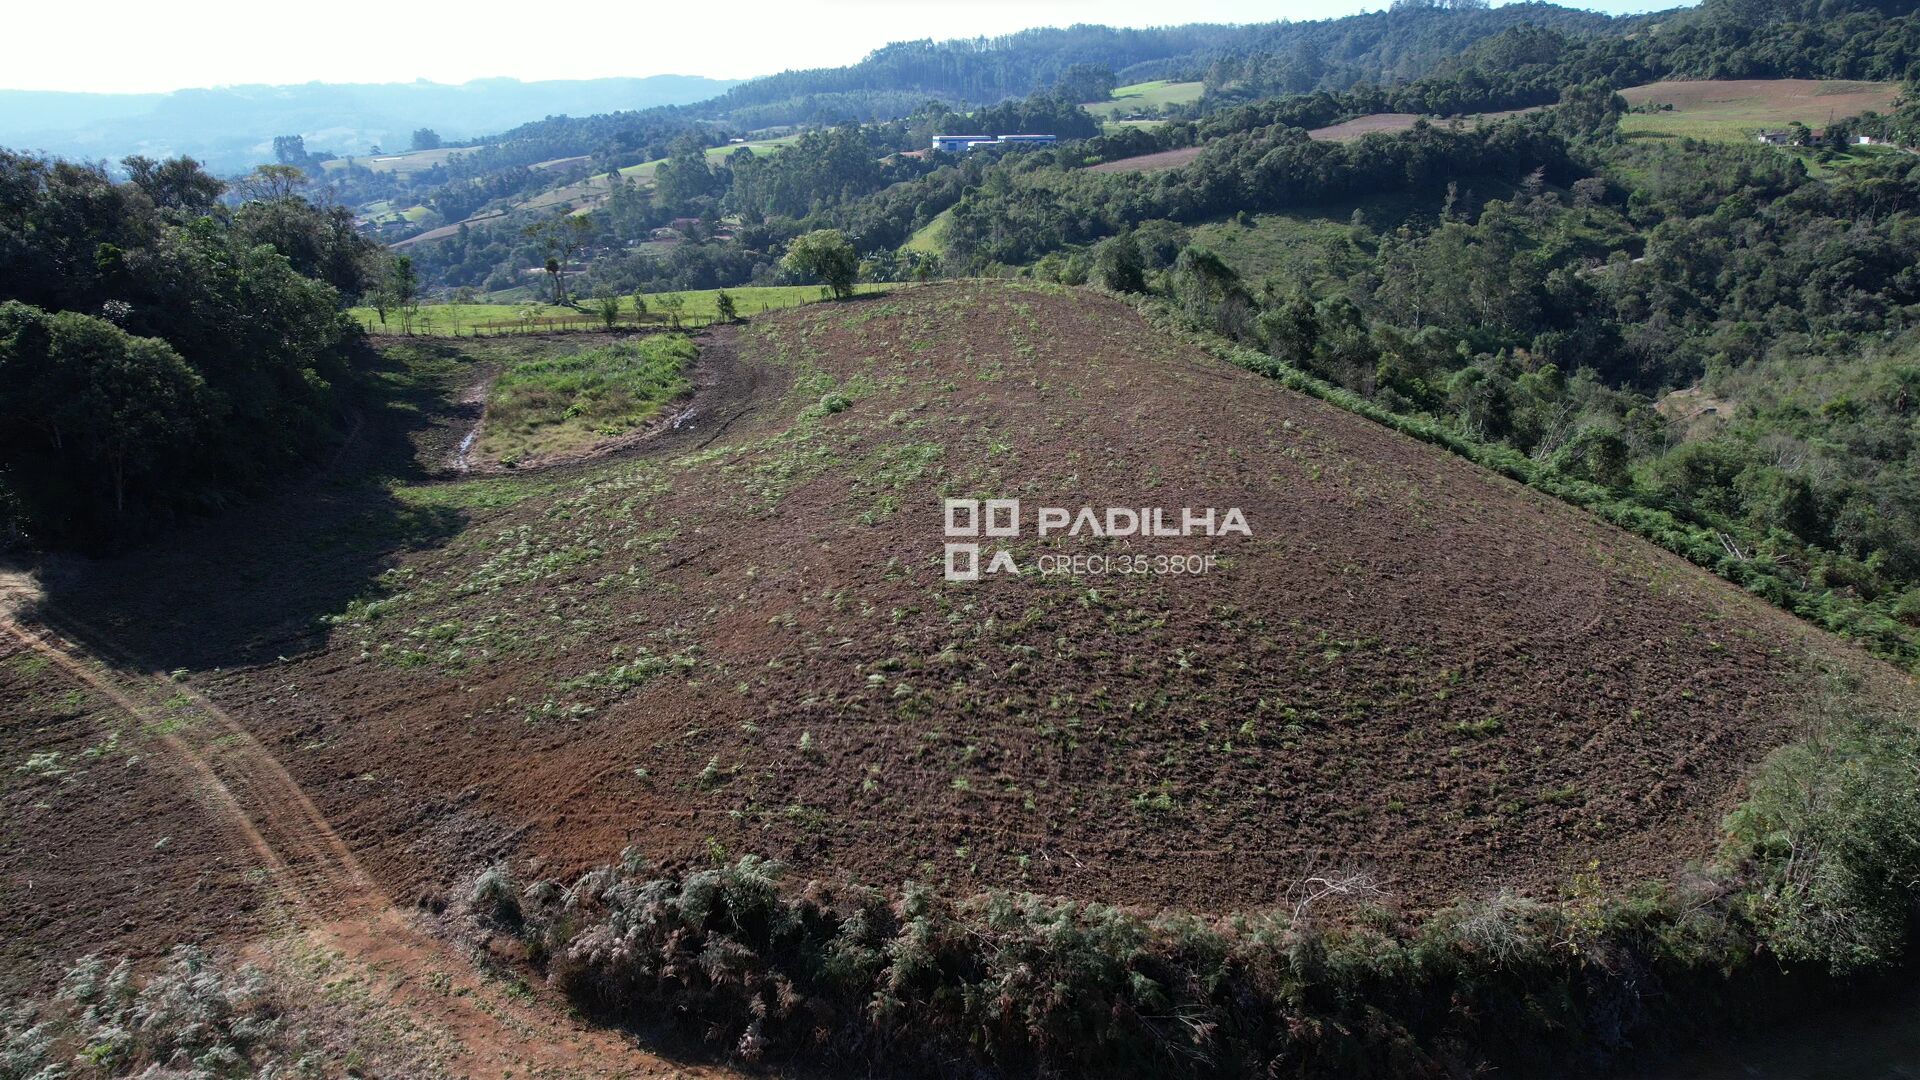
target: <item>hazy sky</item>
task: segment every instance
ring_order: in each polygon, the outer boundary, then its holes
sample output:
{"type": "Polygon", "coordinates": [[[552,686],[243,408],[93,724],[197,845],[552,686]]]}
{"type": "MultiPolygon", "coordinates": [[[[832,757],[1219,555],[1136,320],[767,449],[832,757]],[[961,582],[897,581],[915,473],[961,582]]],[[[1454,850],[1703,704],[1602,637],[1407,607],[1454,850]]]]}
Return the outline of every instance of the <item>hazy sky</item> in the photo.
{"type": "MultiPolygon", "coordinates": [[[[762,0],[696,3],[655,0],[572,0],[566,3],[489,3],[485,0],[324,0],[317,4],[228,0],[84,0],[10,5],[6,63],[0,66],[0,88],[110,92],[147,91],[247,83],[461,81],[493,76],[539,79],[686,74],[741,78],[792,68],[843,65],[888,42],[926,37],[953,38],[1080,22],[1130,26],[1323,18],[1385,7],[1387,0],[1190,0],[1170,4],[1163,0],[762,0]]],[[[1682,1],[1560,0],[1566,4],[1616,12],[1659,9],[1682,1]]]]}

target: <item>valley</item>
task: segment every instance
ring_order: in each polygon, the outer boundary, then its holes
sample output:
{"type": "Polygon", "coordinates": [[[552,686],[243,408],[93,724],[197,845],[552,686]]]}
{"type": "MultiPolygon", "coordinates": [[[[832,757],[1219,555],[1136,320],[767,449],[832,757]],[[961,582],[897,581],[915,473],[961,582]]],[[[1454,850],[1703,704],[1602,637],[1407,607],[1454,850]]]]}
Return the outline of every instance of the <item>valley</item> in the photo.
{"type": "MultiPolygon", "coordinates": [[[[582,8],[563,62],[582,71],[732,63],[779,37],[781,62],[757,77],[364,82],[95,96],[15,90],[72,130],[0,159],[0,1080],[196,1077],[1337,1077],[1834,1075],[1919,1068],[1904,1008],[1920,879],[1920,276],[1920,14],[1879,0],[1720,0],[1628,15],[1535,3],[1398,0],[1387,8],[1245,23],[1206,3],[1177,25],[1048,25],[1044,3],[986,36],[942,38],[936,5],[766,11],[673,38],[676,14],[582,8]]],[[[450,23],[440,53],[356,46],[334,57],[376,71],[500,55],[450,23]]],[[[334,26],[274,45],[293,72],[334,26]]],[[[143,34],[209,56],[171,24],[143,34]]]]}

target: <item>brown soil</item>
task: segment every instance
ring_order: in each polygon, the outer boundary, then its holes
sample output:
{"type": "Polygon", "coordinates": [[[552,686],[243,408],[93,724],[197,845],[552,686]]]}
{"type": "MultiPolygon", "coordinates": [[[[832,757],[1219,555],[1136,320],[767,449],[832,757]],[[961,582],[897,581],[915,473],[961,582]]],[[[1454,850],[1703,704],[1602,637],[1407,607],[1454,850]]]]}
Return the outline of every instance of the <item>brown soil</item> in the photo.
{"type": "MultiPolygon", "coordinates": [[[[184,675],[314,806],[317,864],[341,867],[335,838],[383,896],[445,895],[477,867],[510,854],[561,877],[633,845],[666,862],[753,851],[780,857],[802,875],[1039,891],[1214,910],[1275,904],[1311,873],[1366,870],[1410,909],[1504,889],[1541,896],[1669,874],[1710,852],[1745,771],[1792,732],[1810,660],[1858,669],[1880,693],[1907,692],[1893,671],[1647,544],[1448,455],[1219,362],[1150,330],[1132,310],[1083,292],[959,283],[766,315],[734,338],[709,337],[696,417],[618,455],[521,476],[436,480],[285,498],[128,558],[49,576],[52,613],[124,647],[128,666],[184,675]],[[1241,506],[1254,536],[1018,544],[1022,564],[1044,551],[1220,555],[1208,575],[942,581],[942,498],[981,495],[1052,506],[1241,506]]],[[[111,852],[117,835],[78,831],[74,846],[111,852]]]]}
{"type": "MultiPolygon", "coordinates": [[[[1422,116],[1409,113],[1384,113],[1365,116],[1308,131],[1309,138],[1325,141],[1346,141],[1373,133],[1391,134],[1410,130],[1422,116]]],[[[1089,172],[1131,172],[1154,171],[1184,166],[1197,158],[1205,147],[1195,146],[1126,158],[1091,166],[1089,172]]],[[[1523,109],[1483,114],[1462,118],[1462,122],[1469,124],[1478,120],[1495,121],[1533,110],[1523,109]]],[[[1451,121],[1428,117],[1429,121],[1436,124],[1445,124],[1451,121]]]]}
{"type": "MultiPolygon", "coordinates": [[[[1308,135],[1313,139],[1325,141],[1345,141],[1376,133],[1391,134],[1411,130],[1422,115],[1407,113],[1383,113],[1364,116],[1325,127],[1309,130],[1308,135]]],[[[1426,117],[1430,123],[1437,125],[1459,123],[1469,126],[1480,121],[1493,122],[1536,110],[1530,108],[1469,115],[1451,119],[1426,117]]]]}
{"type": "Polygon", "coordinates": [[[1126,158],[1091,166],[1088,171],[1102,173],[1155,171],[1183,166],[1198,158],[1203,147],[1195,146],[1126,158]]]}
{"type": "Polygon", "coordinates": [[[1768,80],[1721,80],[1665,81],[1624,89],[1621,94],[1632,106],[1652,102],[1673,105],[1678,112],[1742,101],[1760,107],[1790,110],[1817,107],[1837,117],[1850,117],[1870,109],[1886,110],[1899,95],[1899,83],[1829,81],[1801,79],[1776,79],[1768,80]]]}
{"type": "Polygon", "coordinates": [[[486,222],[503,218],[507,215],[501,211],[488,211],[451,224],[441,226],[395,242],[387,246],[395,250],[456,235],[463,225],[470,227],[486,222]]]}
{"type": "Polygon", "coordinates": [[[246,951],[257,958],[285,951],[277,942],[289,930],[302,936],[306,949],[337,956],[382,1004],[401,1010],[410,1029],[434,1033],[439,1042],[438,1067],[461,1077],[637,1077],[690,1075],[688,1070],[631,1045],[617,1034],[570,1019],[556,999],[525,1001],[479,975],[472,963],[429,934],[416,917],[396,908],[301,787],[246,727],[198,691],[158,672],[142,673],[137,658],[114,653],[107,635],[38,603],[41,619],[60,619],[82,634],[105,663],[53,630],[22,624],[9,613],[26,589],[12,577],[0,613],[0,650],[15,674],[68,687],[66,701],[95,709],[95,722],[127,737],[102,755],[82,752],[70,760],[75,767],[127,774],[113,777],[52,777],[76,784],[70,800],[39,788],[40,798],[87,805],[108,794],[118,821],[106,826],[65,819],[64,843],[54,844],[46,819],[18,826],[47,847],[8,845],[9,858],[27,866],[26,925],[6,939],[27,947],[0,974],[0,985],[15,989],[41,982],[61,963],[89,951],[143,958],[184,940],[230,946],[257,939],[246,951]],[[135,745],[153,747],[144,757],[130,752],[135,745]],[[162,840],[143,846],[161,828],[162,840]]]}
{"type": "Polygon", "coordinates": [[[1313,139],[1326,141],[1341,141],[1372,133],[1395,133],[1411,129],[1421,115],[1408,113],[1385,113],[1364,116],[1325,127],[1310,130],[1308,134],[1313,139]]]}

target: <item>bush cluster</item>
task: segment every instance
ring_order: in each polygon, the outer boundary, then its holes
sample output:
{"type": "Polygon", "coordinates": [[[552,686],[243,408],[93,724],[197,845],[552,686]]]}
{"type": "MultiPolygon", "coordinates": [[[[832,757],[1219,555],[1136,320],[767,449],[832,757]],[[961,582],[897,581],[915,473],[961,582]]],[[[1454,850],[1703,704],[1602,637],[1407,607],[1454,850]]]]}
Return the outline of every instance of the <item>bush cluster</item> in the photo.
{"type": "Polygon", "coordinates": [[[896,895],[856,886],[784,883],[779,865],[750,855],[722,865],[659,874],[635,851],[572,882],[516,886],[496,867],[475,888],[475,912],[495,929],[522,937],[552,982],[584,1007],[609,1018],[671,1018],[726,1056],[752,1064],[799,1059],[931,1073],[1086,1076],[1443,1076],[1489,1067],[1593,1067],[1660,1035],[1727,1018],[1736,1006],[1898,963],[1920,874],[1920,737],[1906,721],[1864,711],[1849,695],[1837,693],[1807,740],[1781,751],[1761,769],[1749,800],[1727,820],[1728,846],[1712,869],[1616,895],[1546,903],[1510,896],[1465,900],[1417,921],[1364,903],[1205,917],[998,892],[956,900],[910,884],[896,895]]]}
{"type": "Polygon", "coordinates": [[[226,971],[198,949],[182,946],[173,952],[162,970],[142,981],[127,961],[111,964],[97,955],[82,958],[67,972],[56,994],[45,1002],[24,1002],[0,1008],[0,1080],[55,1080],[62,1077],[107,1077],[120,1076],[209,1078],[289,1075],[293,1066],[274,1052],[282,1032],[278,1012],[258,971],[226,971]]]}

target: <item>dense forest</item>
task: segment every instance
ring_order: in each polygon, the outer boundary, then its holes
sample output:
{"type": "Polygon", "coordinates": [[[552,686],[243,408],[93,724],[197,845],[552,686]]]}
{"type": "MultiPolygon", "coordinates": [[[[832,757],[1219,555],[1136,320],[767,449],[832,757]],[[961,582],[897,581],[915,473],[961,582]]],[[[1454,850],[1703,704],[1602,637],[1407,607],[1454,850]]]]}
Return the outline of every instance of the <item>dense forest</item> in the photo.
{"type": "Polygon", "coordinates": [[[255,488],[308,456],[334,425],[337,387],[350,377],[351,326],[340,309],[370,286],[378,261],[344,209],[315,207],[289,186],[257,185],[236,205],[221,201],[226,186],[189,159],[125,161],[130,180],[115,183],[103,168],[0,151],[0,542],[100,544],[128,538],[184,510],[212,507],[255,488]]]}
{"type": "Polygon", "coordinates": [[[1402,2],[1387,10],[1322,21],[1272,24],[1252,29],[1210,59],[1203,73],[1210,95],[1227,100],[1243,100],[1274,95],[1405,83],[1457,64],[1460,56],[1485,40],[1522,31],[1563,40],[1590,34],[1617,39],[1643,25],[1642,19],[1613,19],[1603,14],[1542,3],[1516,3],[1493,8],[1483,5],[1402,2]]]}

